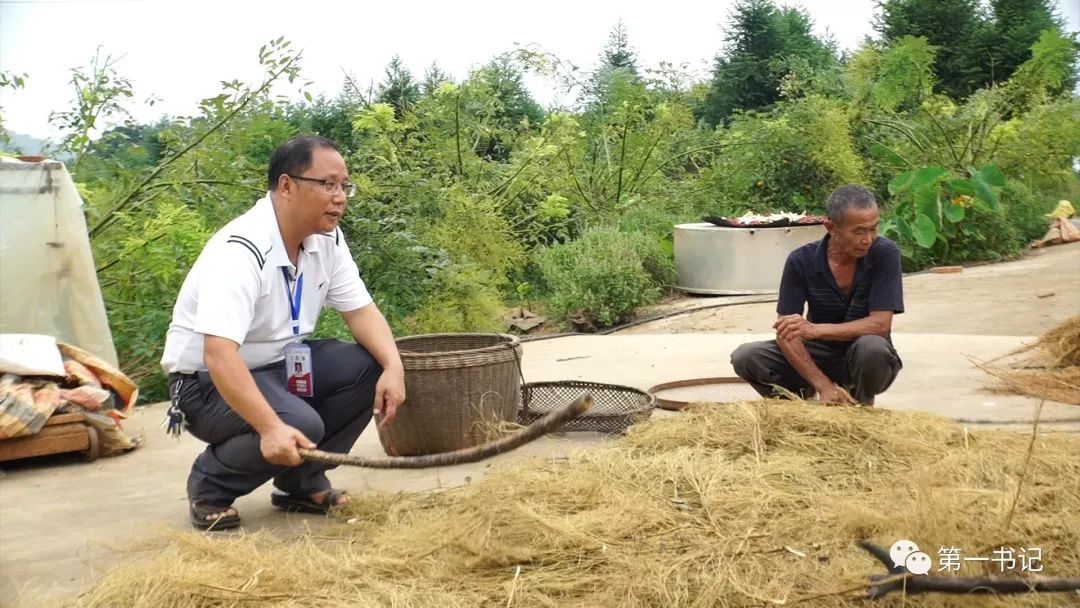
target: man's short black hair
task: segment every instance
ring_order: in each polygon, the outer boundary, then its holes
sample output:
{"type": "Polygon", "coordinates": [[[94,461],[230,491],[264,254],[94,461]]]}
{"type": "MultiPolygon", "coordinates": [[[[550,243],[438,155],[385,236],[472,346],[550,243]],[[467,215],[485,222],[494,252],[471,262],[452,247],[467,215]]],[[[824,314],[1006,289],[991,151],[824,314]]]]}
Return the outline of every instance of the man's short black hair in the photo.
{"type": "Polygon", "coordinates": [[[854,184],[848,184],[838,188],[830,194],[827,204],[827,216],[837,225],[841,224],[845,213],[849,208],[868,209],[876,206],[876,200],[874,194],[868,189],[863,186],[854,184]]]}
{"type": "Polygon", "coordinates": [[[312,159],[312,151],[317,148],[329,148],[341,153],[340,147],[333,140],[319,135],[303,134],[294,137],[279,146],[272,154],[269,162],[268,173],[268,189],[276,192],[278,182],[281,175],[287,174],[300,175],[310,167],[312,159]]]}

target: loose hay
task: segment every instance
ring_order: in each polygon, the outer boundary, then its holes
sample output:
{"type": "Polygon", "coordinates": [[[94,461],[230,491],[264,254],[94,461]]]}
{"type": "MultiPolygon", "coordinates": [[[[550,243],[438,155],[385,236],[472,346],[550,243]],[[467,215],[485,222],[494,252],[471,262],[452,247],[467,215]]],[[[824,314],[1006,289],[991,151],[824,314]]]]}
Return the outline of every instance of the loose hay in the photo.
{"type": "MultiPolygon", "coordinates": [[[[497,470],[468,486],[428,493],[356,495],[341,519],[295,538],[279,539],[263,532],[227,539],[192,533],[165,533],[155,554],[117,568],[67,606],[398,606],[741,606],[781,605],[866,584],[866,575],[883,573],[881,565],[854,544],[861,537],[887,547],[899,539],[912,539],[936,560],[939,547],[961,547],[964,556],[989,556],[996,547],[1041,548],[1045,576],[1080,576],[1080,437],[1060,433],[1037,437],[1014,515],[1006,523],[1032,435],[994,431],[970,434],[955,424],[931,415],[858,408],[831,408],[781,401],[761,401],[719,406],[699,406],[633,427],[626,437],[605,446],[577,451],[561,461],[536,459],[497,470]]],[[[918,606],[1076,606],[1078,595],[1047,594],[1003,597],[925,596],[908,602],[918,606]]],[[[816,597],[801,606],[865,606],[849,594],[816,597]]],[[[998,574],[994,563],[965,562],[960,576],[998,574]]],[[[902,606],[899,594],[873,603],[880,606],[902,606]]]]}
{"type": "Polygon", "coordinates": [[[988,365],[979,365],[982,369],[996,378],[997,382],[990,388],[995,391],[1028,395],[1065,403],[1080,405],[1080,314],[1043,335],[1036,341],[1005,356],[1025,355],[1009,368],[992,367],[988,365]]]}
{"type": "Polygon", "coordinates": [[[1018,349],[1011,354],[1021,354],[1035,351],[1047,360],[1047,366],[1057,368],[1076,366],[1080,366],[1080,315],[1077,315],[1041,336],[1036,342],[1018,349]]]}
{"type": "Polygon", "coordinates": [[[997,392],[1027,395],[1080,406],[1080,365],[1059,369],[1018,369],[990,371],[1000,382],[991,388],[997,392]]]}

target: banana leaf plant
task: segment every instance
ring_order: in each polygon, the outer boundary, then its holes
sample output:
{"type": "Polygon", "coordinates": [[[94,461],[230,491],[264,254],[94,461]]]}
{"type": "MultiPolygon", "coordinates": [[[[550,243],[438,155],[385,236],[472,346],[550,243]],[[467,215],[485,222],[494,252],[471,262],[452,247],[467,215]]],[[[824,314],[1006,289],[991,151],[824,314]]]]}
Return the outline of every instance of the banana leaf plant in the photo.
{"type": "Polygon", "coordinates": [[[978,199],[996,211],[1000,206],[999,192],[1005,185],[1006,177],[995,165],[988,164],[979,168],[969,167],[966,176],[958,176],[941,166],[933,165],[898,174],[887,185],[896,207],[895,213],[881,224],[881,233],[896,239],[904,256],[910,258],[913,252],[912,244],[923,249],[947,250],[951,239],[955,237],[973,200],[978,199]]]}

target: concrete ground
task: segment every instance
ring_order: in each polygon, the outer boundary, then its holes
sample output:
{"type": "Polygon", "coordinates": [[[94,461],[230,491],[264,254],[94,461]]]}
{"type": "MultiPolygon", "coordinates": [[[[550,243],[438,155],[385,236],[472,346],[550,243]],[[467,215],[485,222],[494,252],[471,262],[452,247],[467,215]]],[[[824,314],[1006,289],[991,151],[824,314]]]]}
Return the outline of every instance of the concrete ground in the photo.
{"type": "MultiPolygon", "coordinates": [[[[1080,242],[1031,251],[1019,261],[969,267],[956,274],[917,273],[904,278],[906,312],[894,319],[894,332],[915,334],[932,333],[963,335],[1037,336],[1069,317],[1080,312],[1080,242]]],[[[752,333],[768,329],[776,316],[774,303],[707,309],[626,329],[618,334],[699,332],[752,333]]],[[[684,299],[658,309],[686,310],[693,305],[684,299]]],[[[696,298],[701,306],[724,302],[727,298],[696,298]]],[[[745,300],[762,299],[756,296],[741,298],[745,300]]]]}
{"type": "MultiPolygon", "coordinates": [[[[187,530],[184,482],[191,461],[204,445],[187,435],[178,441],[169,440],[158,427],[166,408],[158,404],[139,409],[127,424],[128,431],[146,433],[147,445],[130,453],[85,464],[76,457],[58,456],[5,464],[0,472],[0,604],[39,594],[72,594],[119,558],[110,548],[159,527],[187,530]]],[[[1037,251],[1019,261],[969,268],[958,274],[920,274],[905,278],[906,313],[896,318],[894,340],[906,366],[892,388],[878,399],[879,408],[931,411],[963,421],[968,427],[1030,430],[1036,399],[985,392],[986,377],[967,357],[984,360],[1006,353],[1080,311],[1080,243],[1037,251]]],[[[775,314],[773,304],[746,304],[691,313],[637,326],[608,336],[574,336],[527,342],[524,347],[524,375],[528,381],[583,379],[649,388],[658,383],[688,378],[732,375],[729,353],[745,340],[766,338],[775,314]]],[[[575,448],[611,440],[603,435],[577,434],[547,436],[512,453],[480,463],[420,471],[390,471],[341,468],[330,474],[336,486],[356,491],[417,491],[466,483],[498,463],[533,457],[558,457],[575,448]]],[[[269,486],[236,501],[247,530],[291,531],[320,522],[318,517],[284,515],[269,506],[269,486]]],[[[1046,403],[1041,417],[1046,432],[1080,432],[1080,406],[1046,403]]],[[[369,427],[352,452],[374,456],[383,453],[375,431],[369,427]]],[[[670,304],[671,309],[717,304],[720,298],[697,298],[670,304]]],[[[653,416],[679,415],[659,410],[653,416]]]]}

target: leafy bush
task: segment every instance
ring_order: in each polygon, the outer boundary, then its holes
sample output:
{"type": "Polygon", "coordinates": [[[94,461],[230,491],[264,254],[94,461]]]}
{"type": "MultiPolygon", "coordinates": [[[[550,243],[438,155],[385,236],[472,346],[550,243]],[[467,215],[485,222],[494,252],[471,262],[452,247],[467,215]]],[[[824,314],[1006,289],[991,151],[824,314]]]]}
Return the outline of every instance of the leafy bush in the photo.
{"type": "Polygon", "coordinates": [[[660,291],[650,269],[657,271],[663,256],[656,242],[640,234],[621,233],[609,230],[589,231],[576,241],[542,249],[537,252],[538,262],[550,291],[551,311],[558,315],[571,315],[598,326],[610,326],[623,320],[637,307],[655,302],[659,297],[660,291]]]}
{"type": "Polygon", "coordinates": [[[405,320],[404,328],[413,333],[496,331],[503,330],[501,319],[504,308],[501,290],[508,286],[508,275],[520,275],[525,259],[525,254],[506,219],[500,214],[495,201],[491,198],[472,195],[456,185],[440,193],[440,214],[424,232],[422,237],[447,255],[446,262],[436,267],[431,289],[412,316],[405,320]]]}
{"type": "Polygon", "coordinates": [[[173,304],[189,268],[210,235],[201,216],[179,200],[171,199],[159,201],[153,216],[122,215],[118,222],[124,238],[111,241],[109,248],[99,247],[96,253],[102,261],[100,276],[106,276],[102,289],[116,348],[123,358],[124,370],[140,387],[140,392],[150,400],[167,397],[166,379],[159,366],[164,345],[163,338],[171,320],[173,304]]]}
{"type": "MultiPolygon", "coordinates": [[[[722,136],[723,153],[703,175],[710,188],[710,193],[725,212],[820,212],[832,190],[844,184],[863,182],[865,171],[864,162],[857,152],[852,136],[849,112],[839,101],[815,96],[782,104],[769,114],[748,114],[737,117],[722,136]]],[[[714,214],[721,209],[710,209],[714,214]]]]}
{"type": "Polygon", "coordinates": [[[524,253],[521,246],[515,239],[510,223],[500,214],[495,201],[486,197],[471,196],[462,189],[454,186],[444,194],[440,203],[442,213],[424,234],[428,240],[449,253],[456,262],[482,265],[491,271],[491,278],[501,285],[509,273],[519,270],[524,261],[524,253]]]}
{"type": "Polygon", "coordinates": [[[447,253],[424,243],[416,233],[408,218],[398,213],[393,207],[376,202],[361,200],[351,205],[342,222],[342,227],[361,275],[379,308],[395,331],[404,330],[404,319],[413,314],[422,301],[434,290],[437,273],[449,263],[447,253]]]}
{"type": "MultiPolygon", "coordinates": [[[[995,210],[981,200],[972,199],[965,209],[966,214],[964,222],[956,225],[951,236],[940,238],[932,248],[919,247],[912,238],[899,236],[892,230],[882,232],[887,236],[897,240],[902,252],[902,263],[905,273],[938,265],[959,263],[969,261],[982,261],[1013,257],[1019,253],[1028,240],[1022,237],[1018,226],[1004,211],[1003,206],[995,210]]],[[[882,225],[893,225],[896,217],[896,207],[883,207],[882,225]]]]}
{"type": "Polygon", "coordinates": [[[657,284],[661,286],[673,285],[676,279],[675,275],[673,234],[675,224],[695,222],[699,219],[691,212],[678,213],[670,211],[660,210],[643,205],[629,211],[619,219],[618,228],[620,232],[631,234],[639,234],[643,237],[641,253],[643,257],[643,266],[657,284]]]}
{"type": "Polygon", "coordinates": [[[1022,176],[1026,186],[1037,192],[1043,192],[1056,199],[1064,198],[1075,201],[1080,188],[1080,180],[1071,160],[1080,156],[1080,98],[1075,96],[1037,107],[1023,116],[1016,116],[994,128],[993,134],[997,148],[995,156],[999,166],[1008,176],[1022,176]]]}
{"type": "Polygon", "coordinates": [[[941,261],[948,263],[989,260],[1012,257],[1020,252],[1024,243],[1015,224],[1005,214],[1003,208],[994,209],[979,199],[973,199],[967,210],[967,221],[960,225],[956,235],[949,239],[946,257],[941,261]]]}
{"type": "Polygon", "coordinates": [[[500,294],[492,285],[496,282],[490,276],[490,272],[475,265],[464,265],[447,269],[437,287],[422,304],[415,315],[405,320],[405,328],[412,334],[423,333],[487,332],[505,330],[500,318],[504,310],[500,294]]]}
{"type": "Polygon", "coordinates": [[[998,192],[1006,185],[1005,176],[993,164],[969,170],[967,178],[956,177],[942,166],[931,165],[896,175],[887,185],[896,205],[882,225],[882,233],[898,240],[903,257],[914,259],[919,249],[926,253],[917,257],[928,262],[943,262],[980,259],[987,247],[996,246],[1003,249],[1011,249],[1018,238],[1011,226],[1005,224],[998,192]],[[988,236],[1009,238],[1001,240],[985,240],[988,236]],[[981,222],[989,222],[984,228],[981,222]]]}
{"type": "Polygon", "coordinates": [[[1025,243],[1029,242],[1043,236],[1050,226],[1050,220],[1045,215],[1053,209],[1057,201],[1050,197],[1038,195],[1023,183],[1010,180],[1002,191],[1002,203],[1005,211],[1004,215],[1014,225],[1019,238],[1025,243]]]}

